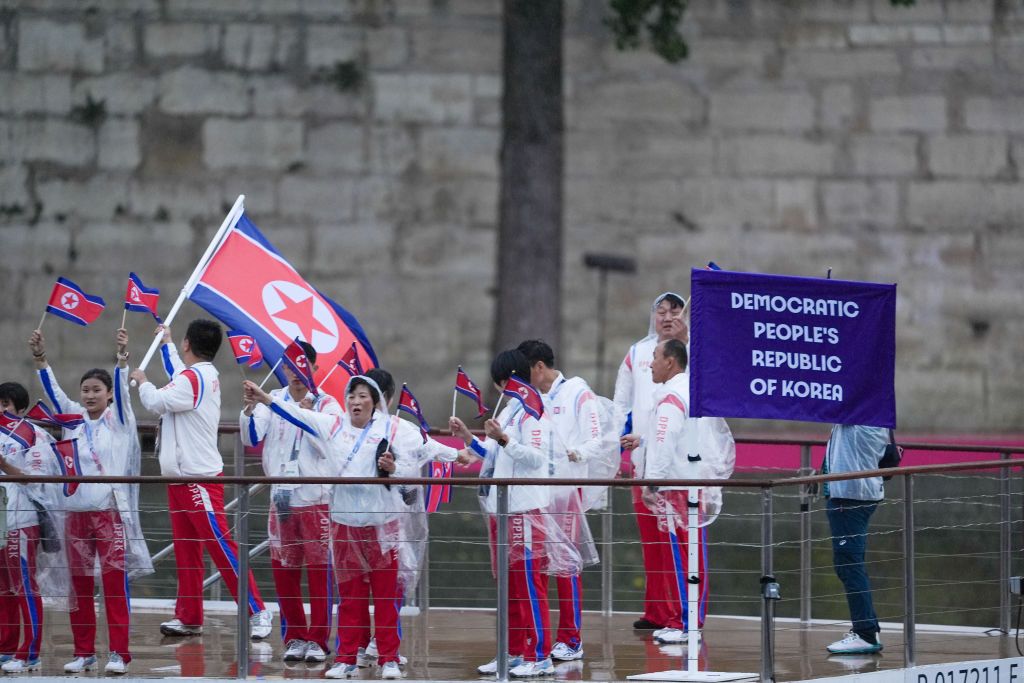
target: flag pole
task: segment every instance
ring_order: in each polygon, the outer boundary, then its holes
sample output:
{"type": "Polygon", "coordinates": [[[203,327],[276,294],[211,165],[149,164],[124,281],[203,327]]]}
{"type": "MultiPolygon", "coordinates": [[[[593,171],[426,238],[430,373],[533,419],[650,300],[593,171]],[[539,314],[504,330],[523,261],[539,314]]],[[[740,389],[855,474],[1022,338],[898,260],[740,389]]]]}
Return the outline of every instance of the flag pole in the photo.
{"type": "MultiPolygon", "coordinates": [[[[163,326],[169,327],[184,301],[188,297],[214,252],[219,246],[228,230],[233,227],[244,211],[244,203],[245,195],[239,195],[209,245],[182,289],[178,297],[164,321],[163,326]]],[[[144,370],[160,345],[164,331],[160,330],[155,336],[146,354],[140,363],[137,369],[144,370]]]]}
{"type": "Polygon", "coordinates": [[[127,312],[127,308],[125,308],[123,312],[120,328],[123,329],[125,328],[126,318],[127,312]]]}
{"type": "Polygon", "coordinates": [[[503,390],[499,395],[499,396],[492,414],[492,419],[496,419],[501,402],[504,396],[503,390]]]}
{"type": "Polygon", "coordinates": [[[453,417],[456,416],[456,401],[458,393],[457,389],[453,389],[452,411],[451,414],[453,417]]]}
{"type": "Polygon", "coordinates": [[[261,390],[271,376],[273,376],[276,370],[282,361],[283,355],[273,366],[268,374],[264,379],[259,385],[259,387],[261,390]]]}
{"type": "Polygon", "coordinates": [[[36,329],[40,331],[46,318],[47,312],[44,308],[44,312],[36,329]]]}
{"type": "Polygon", "coordinates": [[[320,382],[320,383],[316,385],[318,390],[322,388],[327,381],[338,367],[336,363],[333,368],[328,372],[320,382]]]}

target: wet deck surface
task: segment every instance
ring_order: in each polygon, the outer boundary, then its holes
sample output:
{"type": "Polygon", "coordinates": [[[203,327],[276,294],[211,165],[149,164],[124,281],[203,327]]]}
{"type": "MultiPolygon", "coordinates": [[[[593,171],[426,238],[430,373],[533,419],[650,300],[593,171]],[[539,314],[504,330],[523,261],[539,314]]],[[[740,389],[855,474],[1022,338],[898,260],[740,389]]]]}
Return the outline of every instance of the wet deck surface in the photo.
{"type": "MultiPolygon", "coordinates": [[[[405,671],[408,680],[480,680],[475,667],[492,659],[495,651],[495,624],[493,612],[434,609],[425,614],[402,617],[403,637],[402,653],[410,659],[405,671]]],[[[170,615],[163,611],[137,610],[133,613],[131,677],[205,677],[232,678],[236,673],[234,614],[208,612],[203,636],[187,638],[163,638],[157,626],[170,615]]],[[[557,664],[556,680],[619,681],[632,674],[686,668],[685,646],[657,646],[647,632],[636,632],[630,627],[635,615],[617,614],[607,619],[595,613],[584,613],[584,661],[557,664]]],[[[775,668],[778,681],[793,681],[904,667],[902,632],[885,630],[881,636],[886,649],[879,656],[829,657],[823,647],[843,635],[843,624],[815,624],[803,628],[798,623],[780,620],[776,625],[775,668]]],[[[760,622],[754,618],[708,617],[701,652],[702,671],[760,672],[760,622]]],[[[982,635],[978,630],[933,632],[919,625],[917,636],[917,664],[929,664],[1017,656],[1012,638],[982,635]]],[[[281,660],[282,648],[276,616],[275,629],[269,640],[250,646],[250,678],[321,678],[328,665],[285,665],[281,660]]],[[[30,675],[63,676],[62,665],[72,657],[72,643],[67,615],[47,610],[40,672],[30,675]]],[[[360,679],[378,679],[379,671],[374,667],[361,670],[360,679]]],[[[105,625],[100,624],[97,648],[105,653],[105,625]]],[[[84,677],[103,676],[92,671],[84,677]]],[[[100,669],[106,659],[100,655],[100,669]]]]}

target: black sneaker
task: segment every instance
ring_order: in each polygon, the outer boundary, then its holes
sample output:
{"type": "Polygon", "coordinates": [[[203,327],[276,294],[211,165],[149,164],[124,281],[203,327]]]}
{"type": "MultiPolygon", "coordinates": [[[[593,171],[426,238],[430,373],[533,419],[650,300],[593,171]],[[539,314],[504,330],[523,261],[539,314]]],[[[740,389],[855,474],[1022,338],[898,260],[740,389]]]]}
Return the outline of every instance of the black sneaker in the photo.
{"type": "Polygon", "coordinates": [[[663,625],[657,624],[645,618],[641,618],[633,622],[633,628],[636,630],[657,630],[663,628],[663,625]]]}

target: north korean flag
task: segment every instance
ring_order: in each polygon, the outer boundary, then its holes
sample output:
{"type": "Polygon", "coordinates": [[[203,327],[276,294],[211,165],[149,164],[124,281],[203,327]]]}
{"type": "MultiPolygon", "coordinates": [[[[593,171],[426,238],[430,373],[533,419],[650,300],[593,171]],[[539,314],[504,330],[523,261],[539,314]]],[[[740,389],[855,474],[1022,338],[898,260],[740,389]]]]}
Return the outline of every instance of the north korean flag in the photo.
{"type": "Polygon", "coordinates": [[[544,411],[543,402],[540,394],[533,386],[517,377],[514,373],[507,381],[503,390],[504,395],[519,400],[522,404],[525,411],[536,419],[540,419],[544,411]]]}
{"type": "Polygon", "coordinates": [[[79,414],[64,414],[54,413],[44,401],[40,400],[25,414],[27,418],[47,425],[70,430],[74,430],[83,425],[85,421],[83,415],[79,414]]]}
{"type": "Polygon", "coordinates": [[[96,320],[102,312],[105,306],[104,299],[86,294],[79,286],[64,277],[59,277],[53,288],[46,310],[47,313],[55,315],[82,326],[86,326],[96,320]]]}
{"type": "Polygon", "coordinates": [[[456,391],[475,400],[478,408],[478,417],[482,417],[489,409],[484,404],[481,390],[475,385],[460,365],[458,368],[455,386],[456,391]]]}
{"type": "MultiPolygon", "coordinates": [[[[306,340],[317,350],[319,370],[315,377],[320,382],[357,341],[358,357],[364,368],[377,366],[376,356],[362,328],[354,316],[310,285],[281,255],[243,214],[218,246],[189,295],[190,299],[224,322],[229,328],[245,330],[253,337],[268,361],[277,361],[294,338],[306,340]]],[[[343,396],[347,378],[336,372],[321,388],[332,396],[343,396]]]]}
{"type": "MultiPolygon", "coordinates": [[[[426,487],[425,498],[425,507],[427,513],[432,513],[437,511],[441,503],[449,503],[451,499],[451,485],[428,484],[426,487]]],[[[453,476],[454,467],[452,462],[430,462],[429,467],[428,476],[432,478],[449,478],[453,476]]]]}
{"type": "Polygon", "coordinates": [[[5,411],[0,418],[0,433],[10,438],[20,445],[24,450],[33,447],[36,441],[36,432],[32,425],[19,416],[5,411]]]}
{"type": "Polygon", "coordinates": [[[159,290],[154,288],[147,288],[135,273],[131,272],[129,276],[125,298],[125,310],[137,312],[150,313],[158,323],[162,322],[158,312],[159,290]]]}
{"type": "Polygon", "coordinates": [[[308,390],[315,396],[319,396],[318,390],[315,382],[311,365],[303,349],[296,338],[285,349],[282,360],[296,376],[302,379],[308,390]]]}
{"type": "Polygon", "coordinates": [[[418,422],[425,444],[427,440],[427,435],[430,429],[429,425],[425,419],[418,401],[406,384],[403,384],[398,405],[398,410],[406,413],[414,417],[418,422]]]}
{"type": "Polygon", "coordinates": [[[252,368],[257,368],[261,366],[264,360],[262,352],[255,340],[251,335],[235,330],[230,330],[225,333],[231,346],[234,355],[238,364],[245,364],[252,368]]]}
{"type": "Polygon", "coordinates": [[[338,366],[347,372],[351,376],[362,375],[364,370],[359,359],[357,343],[353,342],[350,348],[338,362],[338,366]]]}
{"type": "MultiPolygon", "coordinates": [[[[77,443],[77,439],[68,439],[49,443],[51,448],[57,460],[63,476],[81,476],[82,470],[80,464],[77,443]]],[[[80,482],[64,482],[63,487],[63,493],[66,498],[72,495],[77,491],[80,482]]]]}

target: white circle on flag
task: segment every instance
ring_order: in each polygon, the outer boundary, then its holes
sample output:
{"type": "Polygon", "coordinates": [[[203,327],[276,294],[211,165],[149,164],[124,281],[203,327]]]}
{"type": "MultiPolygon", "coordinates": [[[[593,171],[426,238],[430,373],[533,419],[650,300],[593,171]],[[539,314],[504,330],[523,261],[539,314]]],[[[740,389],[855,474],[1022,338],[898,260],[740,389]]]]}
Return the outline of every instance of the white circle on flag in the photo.
{"type": "Polygon", "coordinates": [[[310,290],[292,282],[278,280],[267,283],[262,289],[262,300],[267,313],[284,336],[290,339],[298,338],[308,342],[320,353],[331,353],[339,344],[338,327],[333,315],[324,302],[310,290]]]}
{"type": "Polygon", "coordinates": [[[73,292],[66,292],[61,298],[61,306],[67,310],[73,310],[79,305],[80,301],[78,296],[73,292]]]}
{"type": "Polygon", "coordinates": [[[239,347],[243,352],[247,353],[251,352],[252,344],[252,340],[249,338],[243,338],[238,342],[239,347]]]}
{"type": "Polygon", "coordinates": [[[136,286],[132,284],[130,292],[130,298],[134,303],[140,303],[140,296],[139,291],[136,286]]]}

